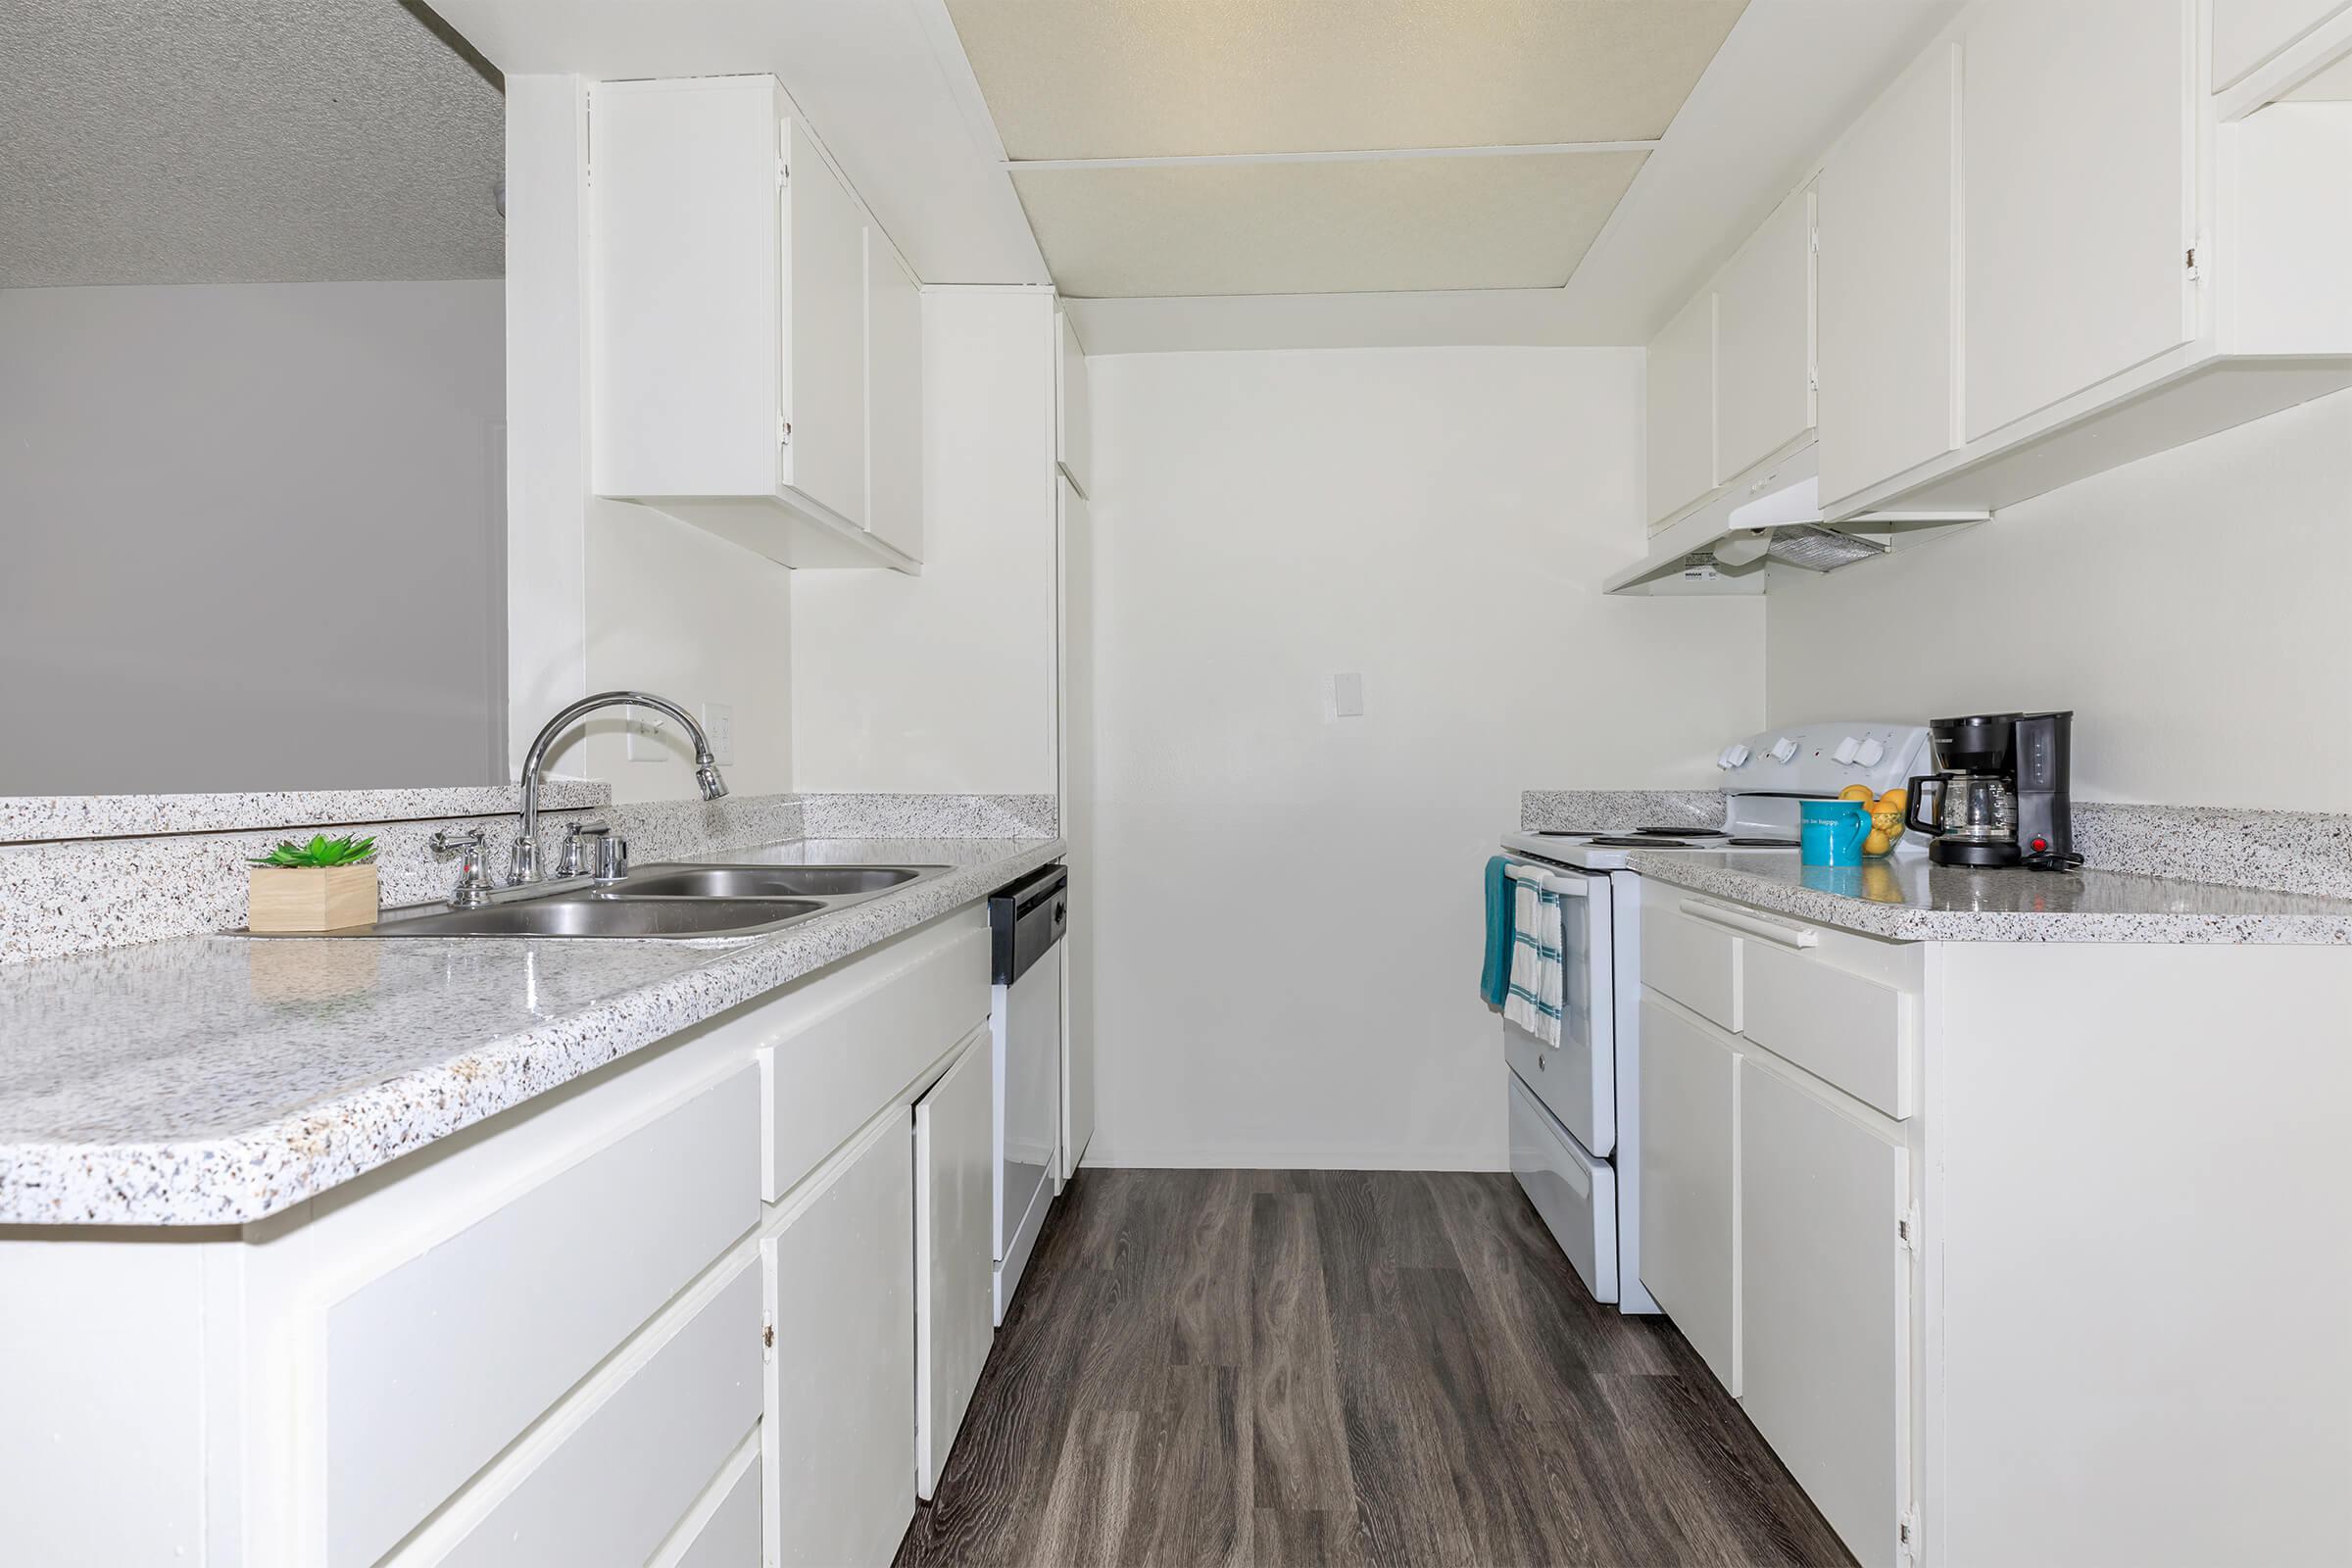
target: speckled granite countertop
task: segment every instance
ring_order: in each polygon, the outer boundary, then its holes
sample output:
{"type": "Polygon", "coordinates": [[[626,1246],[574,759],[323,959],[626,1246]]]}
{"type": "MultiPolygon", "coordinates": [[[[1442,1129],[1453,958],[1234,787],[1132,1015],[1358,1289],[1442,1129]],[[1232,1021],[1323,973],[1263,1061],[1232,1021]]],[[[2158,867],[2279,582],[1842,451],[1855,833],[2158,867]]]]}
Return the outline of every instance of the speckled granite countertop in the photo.
{"type": "Polygon", "coordinates": [[[424,939],[302,941],[190,937],[0,968],[0,1224],[226,1226],[265,1217],[550,1090],[651,1043],[971,902],[1064,853],[1061,840],[818,840],[703,857],[731,861],[952,864],[954,871],[745,943],[424,939]]]}
{"type": "Polygon", "coordinates": [[[2352,900],[2102,870],[2064,873],[1936,866],[1923,858],[1872,861],[1858,868],[1806,867],[1786,852],[1632,852],[1629,866],[1645,877],[1692,892],[1880,937],[1903,940],[2352,945],[2352,900]]]}

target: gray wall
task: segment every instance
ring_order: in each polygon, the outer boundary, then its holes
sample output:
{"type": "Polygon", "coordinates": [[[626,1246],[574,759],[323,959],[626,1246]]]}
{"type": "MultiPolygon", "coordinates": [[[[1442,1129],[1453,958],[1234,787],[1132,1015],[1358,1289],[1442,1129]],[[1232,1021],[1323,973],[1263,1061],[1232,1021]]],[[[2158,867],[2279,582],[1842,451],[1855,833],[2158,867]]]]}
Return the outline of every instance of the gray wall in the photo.
{"type": "Polygon", "coordinates": [[[0,796],[460,784],[504,778],[503,283],[485,280],[0,289],[0,678],[14,699],[0,741],[0,796]]]}

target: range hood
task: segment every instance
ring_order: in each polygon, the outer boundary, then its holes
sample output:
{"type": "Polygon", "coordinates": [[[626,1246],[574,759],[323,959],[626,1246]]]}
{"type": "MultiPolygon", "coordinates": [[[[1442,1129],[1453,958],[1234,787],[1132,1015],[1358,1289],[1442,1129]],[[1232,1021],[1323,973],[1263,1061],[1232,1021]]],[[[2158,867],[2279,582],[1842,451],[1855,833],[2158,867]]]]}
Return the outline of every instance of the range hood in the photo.
{"type": "Polygon", "coordinates": [[[1605,580],[1602,591],[1612,594],[1760,594],[1767,591],[1773,565],[1818,572],[1837,570],[1987,518],[1988,512],[1870,512],[1830,524],[1824,521],[1819,502],[1817,447],[1809,444],[1747,483],[1734,485],[1653,536],[1648,557],[1605,580]]]}

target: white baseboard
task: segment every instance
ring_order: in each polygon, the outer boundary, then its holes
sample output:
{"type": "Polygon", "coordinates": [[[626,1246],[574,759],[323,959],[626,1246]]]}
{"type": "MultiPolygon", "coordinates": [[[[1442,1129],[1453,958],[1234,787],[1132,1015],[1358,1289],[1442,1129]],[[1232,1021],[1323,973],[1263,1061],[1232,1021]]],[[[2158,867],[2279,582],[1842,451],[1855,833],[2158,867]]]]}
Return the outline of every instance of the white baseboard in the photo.
{"type": "Polygon", "coordinates": [[[1507,1152],[1493,1147],[1437,1147],[1332,1149],[1266,1149],[1230,1147],[1129,1147],[1110,1144],[1098,1134],[1082,1160],[1082,1168],[1424,1171],[1463,1171],[1495,1172],[1508,1170],[1507,1152]]]}

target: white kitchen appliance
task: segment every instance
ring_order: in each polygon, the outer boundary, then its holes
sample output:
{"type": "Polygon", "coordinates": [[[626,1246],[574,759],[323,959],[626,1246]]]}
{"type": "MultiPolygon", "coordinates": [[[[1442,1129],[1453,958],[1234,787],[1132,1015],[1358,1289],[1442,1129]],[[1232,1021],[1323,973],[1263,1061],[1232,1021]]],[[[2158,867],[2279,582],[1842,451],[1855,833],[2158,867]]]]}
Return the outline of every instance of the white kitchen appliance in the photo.
{"type": "MultiPolygon", "coordinates": [[[[1501,846],[1514,878],[1535,879],[1562,896],[1562,1012],[1560,1044],[1550,1047],[1507,1019],[1502,1022],[1511,1168],[1594,1298],[1633,1314],[1659,1310],[1639,1277],[1640,999],[1641,971],[1637,854],[1710,855],[1736,866],[1740,857],[1795,858],[1801,801],[1834,798],[1853,783],[1879,792],[1904,784],[1932,755],[1926,726],[1844,720],[1767,731],[1725,746],[1716,761],[1725,778],[1722,814],[1715,823],[1562,824],[1525,827],[1502,835],[1501,846]]],[[[1906,835],[1896,853],[1915,858],[1925,848],[1906,835]]]]}
{"type": "Polygon", "coordinates": [[[997,893],[989,902],[993,951],[991,1026],[994,1062],[994,1141],[997,1169],[995,1200],[995,1319],[1001,1327],[1056,1190],[1060,1121],[1062,966],[1068,911],[1067,868],[1054,864],[997,893]]]}

